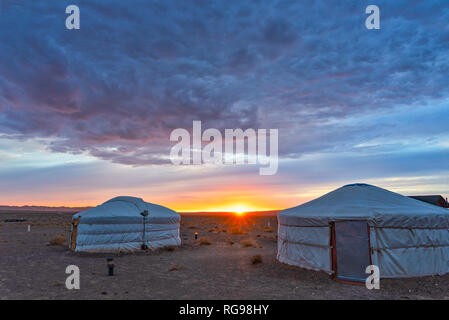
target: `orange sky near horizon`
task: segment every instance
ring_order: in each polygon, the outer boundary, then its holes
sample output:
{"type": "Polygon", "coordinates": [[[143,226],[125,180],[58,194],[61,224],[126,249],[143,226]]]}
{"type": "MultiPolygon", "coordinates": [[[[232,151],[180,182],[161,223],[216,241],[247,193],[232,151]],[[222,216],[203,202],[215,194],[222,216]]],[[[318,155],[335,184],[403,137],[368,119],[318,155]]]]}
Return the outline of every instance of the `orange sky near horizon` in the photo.
{"type": "MultiPolygon", "coordinates": [[[[341,186],[337,184],[327,185],[317,185],[311,186],[307,185],[293,188],[247,185],[211,186],[207,188],[171,193],[162,192],[158,193],[138,189],[130,190],[125,189],[101,190],[90,190],[86,193],[63,192],[45,193],[38,192],[25,196],[19,193],[12,195],[5,201],[0,199],[0,205],[23,206],[44,206],[57,207],[61,206],[72,207],[96,206],[116,196],[126,195],[139,197],[148,202],[159,204],[180,212],[238,212],[261,211],[280,210],[299,205],[316,198],[341,186]]],[[[395,181],[380,186],[405,195],[432,193],[432,189],[423,187],[418,189],[402,184],[398,185],[395,181]]]]}
{"type": "Polygon", "coordinates": [[[0,205],[21,206],[44,206],[57,207],[61,206],[70,207],[96,206],[116,196],[132,196],[139,197],[148,202],[159,204],[180,212],[239,212],[279,210],[298,205],[317,197],[333,189],[331,186],[325,190],[320,189],[315,193],[306,193],[301,190],[292,190],[288,192],[282,188],[277,188],[249,185],[229,185],[212,187],[197,190],[185,191],[173,194],[168,194],[164,192],[156,193],[139,189],[129,190],[124,189],[104,190],[89,190],[88,194],[62,191],[46,194],[39,192],[25,196],[19,193],[8,197],[7,201],[0,201],[0,205]]]}
{"type": "MultiPolygon", "coordinates": [[[[116,196],[125,195],[140,197],[148,202],[159,204],[180,212],[240,212],[277,210],[286,208],[287,204],[282,205],[276,200],[261,196],[259,199],[254,196],[243,196],[229,195],[225,197],[218,191],[214,192],[210,192],[205,195],[189,195],[177,196],[166,198],[158,195],[154,196],[143,194],[128,193],[100,194],[97,195],[97,201],[93,200],[87,201],[67,201],[58,195],[58,196],[48,200],[28,198],[26,201],[8,201],[0,203],[0,205],[17,206],[37,206],[60,207],[79,207],[96,206],[116,196]]],[[[71,198],[71,195],[66,197],[71,198]]]]}
{"type": "MultiPolygon", "coordinates": [[[[51,153],[40,149],[40,145],[29,142],[22,146],[36,151],[23,154],[20,148],[13,152],[3,153],[4,159],[10,159],[0,164],[9,179],[0,180],[0,186],[4,186],[0,194],[0,205],[21,206],[30,205],[59,207],[57,206],[75,207],[96,206],[116,196],[132,196],[139,197],[148,202],[165,206],[179,212],[197,212],[202,211],[221,212],[281,210],[299,205],[321,196],[346,184],[359,182],[375,185],[405,195],[441,194],[446,198],[449,194],[449,174],[444,173],[431,175],[399,176],[394,175],[370,178],[361,178],[358,173],[351,177],[336,178],[323,181],[321,171],[324,166],[318,159],[312,159],[313,166],[298,162],[290,170],[287,162],[281,163],[279,173],[272,176],[260,176],[255,167],[242,167],[174,166],[170,165],[135,167],[122,165],[98,160],[88,156],[51,153]],[[316,180],[310,178],[311,172],[315,172],[316,180]],[[299,173],[308,173],[304,177],[299,173]]],[[[6,144],[4,148],[13,146],[6,144]]]]}

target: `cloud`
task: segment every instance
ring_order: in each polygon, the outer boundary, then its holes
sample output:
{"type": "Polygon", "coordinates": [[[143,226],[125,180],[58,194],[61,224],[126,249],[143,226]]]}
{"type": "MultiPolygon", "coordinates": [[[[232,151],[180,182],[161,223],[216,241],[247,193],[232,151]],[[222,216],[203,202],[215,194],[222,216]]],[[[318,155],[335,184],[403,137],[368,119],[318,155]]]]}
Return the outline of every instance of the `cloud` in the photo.
{"type": "Polygon", "coordinates": [[[316,1],[312,3],[293,1],[253,1],[249,3],[214,1],[136,1],[131,5],[122,1],[110,1],[106,3],[80,1],[81,30],[71,31],[64,29],[66,1],[35,2],[6,8],[0,20],[0,133],[21,137],[57,138],[48,146],[53,152],[86,153],[98,158],[129,165],[164,164],[169,153],[169,133],[176,128],[191,128],[193,120],[202,120],[204,128],[279,128],[281,157],[298,158],[312,152],[349,151],[377,139],[389,138],[391,143],[381,142],[378,151],[390,150],[392,145],[403,147],[405,139],[436,140],[448,134],[446,108],[449,95],[449,31],[447,24],[449,8],[442,2],[377,1],[381,11],[381,30],[366,30],[364,26],[366,2],[316,1]]]}

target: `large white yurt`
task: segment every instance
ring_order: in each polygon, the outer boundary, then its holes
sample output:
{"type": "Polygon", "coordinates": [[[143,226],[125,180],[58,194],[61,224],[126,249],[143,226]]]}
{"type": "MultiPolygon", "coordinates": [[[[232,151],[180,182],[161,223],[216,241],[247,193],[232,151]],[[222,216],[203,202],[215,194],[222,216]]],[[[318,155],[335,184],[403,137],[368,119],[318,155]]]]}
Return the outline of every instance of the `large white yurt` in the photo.
{"type": "Polygon", "coordinates": [[[278,212],[278,249],[277,258],[280,262],[314,270],[321,270],[333,275],[336,280],[363,282],[370,275],[365,272],[368,265],[376,265],[379,269],[381,278],[408,277],[431,275],[441,275],[449,272],[449,210],[406,197],[375,186],[364,184],[349,184],[302,205],[278,212]]]}
{"type": "Polygon", "coordinates": [[[80,212],[74,215],[72,219],[72,223],[71,242],[70,247],[72,251],[106,252],[123,251],[129,251],[149,248],[151,249],[166,246],[176,246],[181,244],[179,231],[180,225],[180,216],[177,212],[162,206],[145,202],[140,198],[124,196],[120,196],[107,201],[99,206],[80,212]]]}

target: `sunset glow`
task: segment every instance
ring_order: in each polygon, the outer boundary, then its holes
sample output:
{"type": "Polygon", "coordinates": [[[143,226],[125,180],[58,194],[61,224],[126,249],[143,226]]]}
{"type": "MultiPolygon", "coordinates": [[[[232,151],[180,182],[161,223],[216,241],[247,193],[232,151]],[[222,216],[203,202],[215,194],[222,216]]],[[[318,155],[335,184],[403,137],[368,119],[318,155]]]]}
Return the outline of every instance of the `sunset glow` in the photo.
{"type": "MultiPolygon", "coordinates": [[[[304,1],[229,3],[225,1],[183,2],[158,1],[133,8],[123,1],[116,1],[103,12],[102,6],[86,4],[82,9],[85,28],[68,31],[54,12],[65,13],[65,2],[29,1],[26,6],[6,6],[0,25],[0,205],[95,206],[117,196],[133,196],[183,212],[235,212],[237,216],[249,211],[279,210],[302,204],[346,184],[360,182],[372,184],[405,195],[449,195],[449,96],[447,15],[442,1],[416,1],[406,12],[397,0],[386,9],[381,31],[367,30],[362,23],[365,9],[362,3],[352,4],[339,3],[339,12],[347,12],[347,16],[335,15],[335,8],[324,3],[310,6],[304,1]],[[175,142],[169,139],[174,128],[184,129],[193,140],[193,121],[201,121],[202,131],[213,129],[225,137],[225,130],[278,130],[278,163],[276,175],[260,175],[261,165],[218,162],[176,165],[169,159],[175,142]]],[[[190,156],[204,148],[207,141],[199,138],[200,143],[188,150],[190,156]]],[[[240,152],[235,158],[246,158],[240,152]]]]}
{"type": "Polygon", "coordinates": [[[230,208],[229,212],[234,212],[238,215],[241,215],[246,212],[253,211],[252,209],[243,205],[237,205],[235,206],[230,208]]]}

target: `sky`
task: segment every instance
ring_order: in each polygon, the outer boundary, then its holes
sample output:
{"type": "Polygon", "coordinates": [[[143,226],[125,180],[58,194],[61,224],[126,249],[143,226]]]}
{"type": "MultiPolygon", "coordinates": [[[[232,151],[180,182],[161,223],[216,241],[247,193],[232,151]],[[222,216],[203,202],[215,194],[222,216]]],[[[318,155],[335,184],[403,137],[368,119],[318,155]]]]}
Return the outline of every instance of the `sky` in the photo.
{"type": "Polygon", "coordinates": [[[343,185],[358,182],[373,184],[405,195],[438,194],[449,197],[449,3],[445,1],[285,1],[277,0],[227,1],[219,0],[47,1],[0,0],[0,205],[27,205],[74,206],[97,205],[117,195],[131,195],[181,211],[208,211],[281,209],[301,204],[343,185]],[[168,158],[174,143],[168,138],[175,128],[191,129],[194,120],[201,120],[203,128],[279,129],[279,166],[276,175],[261,176],[258,165],[173,165],[168,158]],[[80,30],[67,30],[65,8],[72,3],[80,7],[80,30]],[[365,7],[376,4],[381,12],[379,30],[367,30],[365,7]]]}

